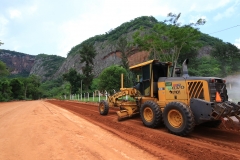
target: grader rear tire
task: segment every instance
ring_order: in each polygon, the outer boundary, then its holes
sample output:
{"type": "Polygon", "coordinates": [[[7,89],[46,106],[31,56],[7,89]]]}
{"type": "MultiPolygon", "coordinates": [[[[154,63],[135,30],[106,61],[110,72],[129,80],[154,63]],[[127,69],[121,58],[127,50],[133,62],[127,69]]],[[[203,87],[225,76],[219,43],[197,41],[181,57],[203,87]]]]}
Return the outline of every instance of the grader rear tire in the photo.
{"type": "Polygon", "coordinates": [[[162,112],[160,108],[157,103],[156,103],[153,101],[147,101],[144,103],[143,104],[140,109],[140,113],[142,121],[144,125],[151,128],[155,128],[159,127],[162,121],[162,112]]]}
{"type": "Polygon", "coordinates": [[[109,106],[107,101],[105,100],[101,100],[99,104],[99,111],[100,115],[107,115],[109,110],[109,106]]]}
{"type": "Polygon", "coordinates": [[[193,129],[195,125],[193,115],[189,107],[188,107],[184,104],[180,102],[169,102],[164,109],[163,113],[163,117],[164,123],[169,132],[176,135],[183,136],[187,136],[193,129]]]}

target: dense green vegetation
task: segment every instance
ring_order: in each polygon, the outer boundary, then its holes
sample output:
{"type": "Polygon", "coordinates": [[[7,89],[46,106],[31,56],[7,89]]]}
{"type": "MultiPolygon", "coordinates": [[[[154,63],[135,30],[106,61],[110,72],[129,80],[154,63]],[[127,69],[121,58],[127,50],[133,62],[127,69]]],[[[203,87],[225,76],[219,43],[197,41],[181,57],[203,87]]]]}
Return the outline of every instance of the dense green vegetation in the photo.
{"type": "Polygon", "coordinates": [[[134,40],[133,44],[137,45],[139,49],[145,51],[149,51],[151,59],[159,59],[162,61],[168,61],[173,63],[175,69],[177,64],[180,54],[184,48],[186,52],[188,48],[189,49],[198,49],[197,46],[200,46],[198,40],[201,33],[200,32],[197,28],[193,28],[193,26],[202,25],[206,22],[204,21],[206,20],[200,19],[195,23],[187,24],[182,26],[178,23],[178,19],[179,19],[181,14],[176,15],[176,14],[169,13],[168,16],[170,18],[169,20],[165,20],[166,23],[159,23],[155,24],[152,28],[146,30],[142,29],[136,32],[133,36],[134,40]]]}
{"type": "Polygon", "coordinates": [[[63,74],[63,80],[68,81],[70,84],[70,89],[69,87],[70,94],[74,94],[79,93],[80,89],[81,89],[81,85],[83,77],[79,74],[78,74],[76,70],[71,68],[68,73],[63,74]]]}
{"type": "Polygon", "coordinates": [[[6,64],[1,61],[0,62],[0,78],[1,76],[5,76],[9,75],[9,72],[7,68],[6,64]]]}
{"type": "Polygon", "coordinates": [[[190,55],[189,52],[181,53],[180,56],[178,63],[181,64],[186,57],[190,59],[190,63],[188,66],[190,75],[193,76],[204,76],[208,77],[210,76],[221,77],[223,78],[229,76],[227,75],[232,75],[240,71],[240,50],[235,46],[229,43],[225,43],[221,41],[222,42],[215,42],[215,45],[212,51],[209,55],[204,55],[200,56],[196,51],[192,51],[190,55]]]}
{"type": "Polygon", "coordinates": [[[40,79],[36,76],[32,75],[26,78],[25,77],[19,78],[11,78],[13,79],[5,78],[1,78],[0,81],[0,101],[4,101],[19,100],[37,99],[41,98],[42,93],[41,92],[39,88],[40,84],[40,79]]]}
{"type": "Polygon", "coordinates": [[[122,74],[126,75],[127,71],[123,67],[119,67],[119,66],[114,65],[107,68],[101,73],[99,77],[99,81],[98,86],[99,90],[103,90],[112,91],[113,89],[118,90],[121,86],[121,74],[122,74]]]}
{"type": "Polygon", "coordinates": [[[70,88],[70,84],[66,82],[64,82],[63,78],[58,78],[58,79],[46,81],[41,83],[41,86],[40,84],[39,89],[41,93],[41,98],[46,98],[57,97],[59,98],[64,96],[65,95],[69,95],[71,93],[70,88]]]}

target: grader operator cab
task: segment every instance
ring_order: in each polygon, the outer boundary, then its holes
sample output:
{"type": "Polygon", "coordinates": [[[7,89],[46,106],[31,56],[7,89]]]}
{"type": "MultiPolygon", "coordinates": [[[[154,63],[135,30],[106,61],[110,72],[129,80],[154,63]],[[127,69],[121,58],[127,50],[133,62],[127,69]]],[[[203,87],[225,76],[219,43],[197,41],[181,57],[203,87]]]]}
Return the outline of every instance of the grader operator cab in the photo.
{"type": "Polygon", "coordinates": [[[157,60],[152,60],[130,67],[130,69],[136,76],[136,85],[132,88],[123,88],[123,75],[121,79],[121,86],[120,91],[111,96],[109,96],[107,102],[105,99],[99,103],[99,111],[101,115],[107,115],[110,107],[119,107],[119,112],[117,110],[118,120],[120,120],[131,117],[134,115],[139,114],[144,125],[151,128],[159,127],[163,122],[170,133],[181,136],[186,136],[193,130],[195,125],[204,124],[214,128],[220,125],[222,118],[229,118],[234,115],[240,122],[240,102],[236,103],[228,101],[227,91],[225,82],[223,79],[215,77],[189,77],[187,68],[188,60],[184,60],[182,67],[182,75],[180,78],[180,70],[173,69],[171,62],[160,62],[157,60]],[[122,99],[126,96],[131,96],[131,100],[122,99]]]}

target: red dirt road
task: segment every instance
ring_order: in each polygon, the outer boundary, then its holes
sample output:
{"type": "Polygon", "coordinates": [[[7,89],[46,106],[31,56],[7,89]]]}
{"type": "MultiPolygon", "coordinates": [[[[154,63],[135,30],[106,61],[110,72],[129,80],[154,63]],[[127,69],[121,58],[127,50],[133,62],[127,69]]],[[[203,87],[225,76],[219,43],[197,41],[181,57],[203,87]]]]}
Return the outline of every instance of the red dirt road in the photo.
{"type": "Polygon", "coordinates": [[[20,102],[0,103],[0,160],[94,160],[99,159],[104,160],[115,159],[113,160],[134,159],[156,159],[155,157],[134,146],[111,133],[104,130],[99,127],[64,109],[43,101],[31,101],[27,102],[20,102]]]}
{"type": "Polygon", "coordinates": [[[157,129],[152,129],[144,127],[139,117],[119,122],[117,120],[116,111],[111,109],[107,116],[101,116],[98,111],[98,106],[93,104],[79,103],[75,102],[50,100],[46,102],[42,101],[20,102],[0,103],[0,160],[11,159],[104,159],[190,159],[240,159],[240,134],[239,129],[233,130],[227,130],[223,127],[214,129],[197,126],[189,137],[181,137],[169,134],[165,128],[161,127],[157,129]]]}
{"type": "Polygon", "coordinates": [[[90,122],[99,126],[106,130],[110,131],[119,137],[127,141],[159,159],[229,159],[240,159],[240,132],[236,131],[221,129],[204,128],[199,126],[195,128],[194,132],[188,137],[181,137],[170,134],[167,131],[164,127],[157,129],[151,129],[144,126],[143,125],[139,117],[120,122],[117,121],[116,111],[112,109],[107,116],[100,116],[98,110],[98,106],[91,104],[84,104],[72,102],[62,101],[49,101],[49,102],[59,106],[68,110],[84,118],[90,122]]]}

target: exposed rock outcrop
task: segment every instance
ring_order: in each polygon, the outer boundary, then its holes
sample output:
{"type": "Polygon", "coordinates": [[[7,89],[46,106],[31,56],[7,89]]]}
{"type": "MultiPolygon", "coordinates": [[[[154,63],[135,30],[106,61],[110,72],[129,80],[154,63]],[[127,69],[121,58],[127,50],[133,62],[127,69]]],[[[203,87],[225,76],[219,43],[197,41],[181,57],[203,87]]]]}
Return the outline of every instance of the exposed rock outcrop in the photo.
{"type": "Polygon", "coordinates": [[[6,65],[9,69],[10,73],[15,75],[16,74],[29,74],[31,69],[32,69],[33,65],[34,65],[36,56],[26,54],[13,51],[5,50],[1,49],[0,52],[0,60],[7,64],[6,65]]]}
{"type": "MultiPolygon", "coordinates": [[[[27,55],[29,54],[20,53],[12,51],[4,50],[0,50],[0,59],[10,68],[11,74],[22,74],[20,73],[34,74],[40,77],[42,81],[50,80],[52,79],[56,79],[60,77],[65,73],[69,71],[69,69],[74,68],[78,73],[82,74],[82,68],[86,65],[81,63],[80,54],[71,55],[66,58],[61,57],[54,55],[49,55],[41,54],[37,56],[27,55]]],[[[104,42],[96,42],[94,45],[97,54],[94,59],[94,64],[93,73],[96,77],[106,68],[112,65],[121,65],[121,53],[116,51],[116,46],[106,41],[104,42]]],[[[143,62],[148,60],[149,52],[136,50],[135,52],[128,57],[129,65],[130,66],[143,62]]],[[[210,54],[212,47],[204,46],[199,51],[199,56],[205,56],[210,54]]]]}
{"type": "MultiPolygon", "coordinates": [[[[38,75],[41,79],[43,81],[54,79],[54,75],[59,69],[62,65],[65,60],[65,58],[59,56],[53,55],[49,55],[41,54],[37,56],[33,67],[32,68],[30,72],[30,74],[38,75]]],[[[56,78],[58,78],[57,76],[56,78]]]]}
{"type": "Polygon", "coordinates": [[[54,55],[50,55],[40,54],[36,56],[18,52],[6,50],[1,49],[3,50],[0,50],[0,60],[4,62],[8,68],[11,74],[12,75],[27,76],[30,74],[34,74],[40,77],[42,81],[53,79],[53,76],[60,67],[64,61],[66,59],[65,58],[58,56],[54,55]]]}
{"type": "MultiPolygon", "coordinates": [[[[122,63],[121,62],[120,53],[116,52],[116,48],[114,46],[109,44],[105,41],[106,42],[96,42],[94,46],[97,53],[97,54],[95,57],[93,62],[94,62],[93,74],[96,76],[97,76],[101,73],[103,69],[111,65],[118,64],[122,63]]],[[[82,73],[82,67],[85,65],[80,63],[80,54],[74,54],[76,55],[71,55],[67,57],[67,58],[59,69],[54,75],[53,78],[56,78],[67,72],[68,72],[69,69],[74,68],[78,73],[82,73]]]]}

